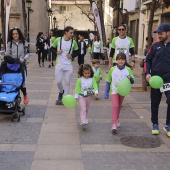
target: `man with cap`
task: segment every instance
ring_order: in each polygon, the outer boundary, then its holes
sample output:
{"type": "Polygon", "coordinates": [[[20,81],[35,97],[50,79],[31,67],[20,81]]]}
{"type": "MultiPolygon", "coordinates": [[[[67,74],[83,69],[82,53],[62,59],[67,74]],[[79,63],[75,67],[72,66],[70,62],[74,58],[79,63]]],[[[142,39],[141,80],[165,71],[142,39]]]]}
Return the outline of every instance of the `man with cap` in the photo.
{"type": "MultiPolygon", "coordinates": [[[[151,48],[146,57],[146,80],[149,82],[150,77],[155,75],[159,76],[163,79],[164,83],[165,84],[169,84],[170,87],[170,24],[166,23],[162,23],[157,29],[157,30],[153,32],[158,34],[159,42],[154,43],[151,48]]],[[[155,89],[151,88],[151,121],[153,125],[152,132],[153,135],[157,135],[160,133],[159,132],[158,111],[160,102],[161,100],[162,94],[164,91],[167,99],[167,101],[166,99],[167,107],[167,111],[166,124],[164,128],[166,132],[168,137],[170,137],[170,92],[170,88],[166,88],[164,85],[165,88],[155,89]]]]}

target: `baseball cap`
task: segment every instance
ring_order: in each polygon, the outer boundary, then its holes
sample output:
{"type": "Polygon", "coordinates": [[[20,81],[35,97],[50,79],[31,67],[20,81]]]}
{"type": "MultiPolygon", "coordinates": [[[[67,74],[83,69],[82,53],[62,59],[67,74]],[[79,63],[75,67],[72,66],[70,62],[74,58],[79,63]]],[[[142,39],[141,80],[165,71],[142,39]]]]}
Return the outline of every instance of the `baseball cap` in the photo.
{"type": "Polygon", "coordinates": [[[166,23],[164,23],[160,24],[161,25],[157,28],[158,29],[154,31],[154,33],[158,33],[170,31],[170,24],[166,23]]]}

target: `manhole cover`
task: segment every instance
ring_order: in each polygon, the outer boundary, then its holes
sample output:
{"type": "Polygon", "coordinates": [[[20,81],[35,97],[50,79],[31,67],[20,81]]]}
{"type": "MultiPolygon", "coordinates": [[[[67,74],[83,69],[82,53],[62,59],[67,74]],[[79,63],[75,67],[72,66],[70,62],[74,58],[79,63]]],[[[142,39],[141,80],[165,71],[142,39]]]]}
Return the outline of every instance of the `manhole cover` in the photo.
{"type": "Polygon", "coordinates": [[[156,138],[152,138],[141,136],[130,136],[126,137],[122,137],[120,140],[122,144],[128,146],[136,148],[155,148],[160,146],[160,140],[156,138]]]}

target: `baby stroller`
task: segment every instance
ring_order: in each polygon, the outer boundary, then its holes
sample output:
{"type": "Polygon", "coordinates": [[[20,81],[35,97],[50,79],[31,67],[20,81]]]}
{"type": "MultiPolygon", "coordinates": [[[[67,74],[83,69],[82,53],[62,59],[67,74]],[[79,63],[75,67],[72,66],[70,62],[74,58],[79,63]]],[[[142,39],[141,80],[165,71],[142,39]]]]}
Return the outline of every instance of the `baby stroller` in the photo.
{"type": "Polygon", "coordinates": [[[19,123],[20,119],[20,113],[18,112],[22,112],[24,116],[25,114],[25,108],[21,108],[20,106],[21,100],[20,93],[20,89],[23,84],[24,80],[24,70],[22,65],[19,60],[20,59],[13,59],[12,57],[8,56],[4,56],[4,60],[1,64],[0,71],[1,78],[0,87],[0,114],[11,115],[11,121],[13,122],[15,118],[19,123]]]}

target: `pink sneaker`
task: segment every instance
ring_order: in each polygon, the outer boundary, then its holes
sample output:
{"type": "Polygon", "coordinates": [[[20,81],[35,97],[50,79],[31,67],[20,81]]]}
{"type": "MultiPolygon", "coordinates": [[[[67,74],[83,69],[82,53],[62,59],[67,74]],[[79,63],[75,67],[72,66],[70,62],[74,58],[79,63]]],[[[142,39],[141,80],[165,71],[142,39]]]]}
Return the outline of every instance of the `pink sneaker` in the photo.
{"type": "Polygon", "coordinates": [[[117,121],[117,128],[121,127],[121,125],[119,121],[117,121]]]}
{"type": "Polygon", "coordinates": [[[117,125],[116,124],[112,124],[112,129],[111,127],[112,132],[116,132],[117,130],[117,125]]]}

